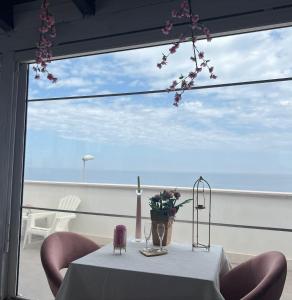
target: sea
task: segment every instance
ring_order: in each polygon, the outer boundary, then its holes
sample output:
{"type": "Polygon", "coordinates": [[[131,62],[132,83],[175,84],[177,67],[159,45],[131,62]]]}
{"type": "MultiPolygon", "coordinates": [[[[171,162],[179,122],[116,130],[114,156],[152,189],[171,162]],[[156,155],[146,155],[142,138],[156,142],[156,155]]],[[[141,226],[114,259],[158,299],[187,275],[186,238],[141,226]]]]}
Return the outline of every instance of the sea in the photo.
{"type": "Polygon", "coordinates": [[[26,168],[25,173],[25,180],[47,181],[68,182],[108,183],[117,184],[137,184],[137,176],[140,176],[141,185],[152,185],[178,187],[192,187],[194,183],[199,176],[203,176],[209,183],[212,189],[226,189],[243,190],[262,191],[285,192],[292,192],[292,174],[281,174],[241,173],[212,173],[196,171],[192,172],[181,172],[141,171],[104,170],[93,170],[89,169],[83,174],[82,170],[72,169],[56,169],[26,168]]]}

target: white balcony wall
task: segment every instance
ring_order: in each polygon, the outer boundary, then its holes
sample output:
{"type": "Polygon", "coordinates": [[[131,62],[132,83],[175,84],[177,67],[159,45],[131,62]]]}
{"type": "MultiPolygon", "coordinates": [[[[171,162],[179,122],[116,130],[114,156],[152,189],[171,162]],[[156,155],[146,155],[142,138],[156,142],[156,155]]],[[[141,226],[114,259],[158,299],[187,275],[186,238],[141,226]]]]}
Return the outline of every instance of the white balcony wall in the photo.
{"type": "MultiPolygon", "coordinates": [[[[78,209],[81,211],[111,214],[135,215],[136,207],[136,186],[126,185],[74,183],[39,182],[26,181],[24,185],[24,205],[29,205],[46,208],[57,208],[59,199],[69,194],[74,194],[80,197],[82,202],[78,209]]],[[[242,225],[273,227],[292,228],[291,214],[292,208],[292,193],[281,193],[223,190],[212,190],[212,222],[242,225]]],[[[288,259],[292,259],[292,233],[287,232],[211,226],[211,243],[223,245],[227,252],[253,255],[270,250],[278,250],[284,252],[288,259]]],[[[123,224],[127,226],[129,235],[134,237],[135,219],[103,216],[88,217],[79,213],[76,219],[72,221],[70,230],[84,234],[108,238],[112,238],[113,227],[118,224],[123,224]]],[[[173,241],[191,244],[191,224],[175,222],[173,230],[173,241]]],[[[168,187],[144,186],[142,200],[142,216],[150,217],[149,211],[148,198],[168,187]]],[[[191,204],[188,204],[177,213],[177,220],[191,220],[192,213],[191,204]]],[[[182,195],[182,199],[192,198],[192,188],[178,188],[182,195]]],[[[202,242],[206,240],[207,226],[201,225],[202,242]]],[[[205,210],[201,220],[205,221],[207,216],[205,210]]]]}

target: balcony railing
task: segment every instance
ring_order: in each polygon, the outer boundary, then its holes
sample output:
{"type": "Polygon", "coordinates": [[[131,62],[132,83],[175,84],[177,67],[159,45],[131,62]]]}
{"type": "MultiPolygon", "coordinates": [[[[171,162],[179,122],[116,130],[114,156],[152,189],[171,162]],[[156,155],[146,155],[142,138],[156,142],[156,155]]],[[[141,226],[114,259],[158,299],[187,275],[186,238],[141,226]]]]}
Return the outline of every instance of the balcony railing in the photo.
{"type": "MultiPolygon", "coordinates": [[[[226,251],[253,255],[271,249],[283,251],[290,259],[292,251],[292,241],[289,237],[292,230],[290,219],[290,213],[292,209],[292,193],[243,191],[233,190],[217,190],[212,190],[212,243],[223,245],[226,251]]],[[[70,230],[90,236],[96,236],[111,239],[114,226],[118,223],[124,223],[128,228],[129,235],[134,236],[136,203],[136,186],[132,185],[76,183],[46,182],[26,181],[24,185],[24,198],[23,202],[24,208],[28,205],[40,210],[56,210],[61,197],[71,194],[77,195],[82,201],[77,211],[77,218],[70,223],[70,230]],[[97,218],[88,218],[89,214],[97,218]]],[[[191,243],[191,205],[187,205],[179,211],[174,225],[173,240],[178,242],[191,243]]],[[[148,200],[151,196],[168,187],[162,186],[143,186],[142,203],[142,214],[143,218],[149,218],[149,209],[148,200]]],[[[192,188],[178,187],[183,199],[192,198],[192,188]]],[[[202,237],[205,233],[203,222],[207,221],[206,216],[202,216],[202,237]]]]}
{"type": "MultiPolygon", "coordinates": [[[[292,194],[288,193],[227,190],[212,190],[212,213],[211,244],[222,244],[233,265],[237,264],[247,259],[249,255],[253,255],[270,250],[278,250],[284,253],[288,259],[288,271],[292,269],[291,265],[292,241],[291,236],[292,230],[290,214],[292,210],[292,194]]],[[[31,212],[38,211],[57,211],[60,199],[67,195],[76,195],[82,200],[77,211],[59,210],[76,213],[76,218],[70,222],[69,230],[89,237],[101,244],[111,241],[114,226],[118,224],[126,224],[129,236],[134,237],[136,204],[136,186],[132,185],[49,182],[25,181],[24,186],[23,208],[24,214],[29,208],[31,212]]],[[[21,244],[19,276],[19,293],[29,299],[53,300],[40,260],[39,253],[42,240],[36,237],[23,249],[21,244]]],[[[173,227],[173,241],[191,245],[191,227],[192,207],[189,203],[179,211],[173,227]]],[[[159,186],[143,186],[142,203],[142,216],[144,220],[150,218],[148,200],[151,196],[171,187],[159,186]]],[[[182,187],[176,187],[182,193],[182,199],[192,198],[192,188],[182,187]]],[[[291,281],[289,273],[282,300],[291,299],[290,287],[291,281]]],[[[204,224],[207,220],[207,214],[201,218],[201,228],[200,233],[203,239],[206,238],[207,228],[204,224]]],[[[25,233],[27,218],[23,218],[22,228],[25,233]]]]}

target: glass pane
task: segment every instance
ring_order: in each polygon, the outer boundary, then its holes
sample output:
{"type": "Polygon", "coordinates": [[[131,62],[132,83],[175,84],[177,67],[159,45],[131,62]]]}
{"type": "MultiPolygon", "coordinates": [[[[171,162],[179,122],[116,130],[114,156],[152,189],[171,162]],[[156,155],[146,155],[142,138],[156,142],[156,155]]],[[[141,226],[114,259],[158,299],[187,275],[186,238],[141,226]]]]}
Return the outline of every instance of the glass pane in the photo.
{"type": "MultiPolygon", "coordinates": [[[[23,209],[21,244],[20,248],[19,275],[18,295],[25,297],[26,299],[37,300],[53,300],[54,298],[49,287],[47,279],[40,258],[40,250],[44,237],[38,234],[36,228],[31,229],[30,223],[33,218],[36,227],[46,229],[51,228],[54,216],[51,211],[39,211],[32,209],[23,209]],[[24,245],[24,241],[26,234],[28,237],[24,245]]],[[[112,219],[101,217],[76,215],[75,218],[70,220],[69,225],[69,231],[78,233],[92,240],[96,243],[101,246],[112,241],[112,234],[114,225],[121,223],[125,224],[129,228],[134,228],[132,219],[126,220],[119,218],[112,219]]],[[[64,269],[60,272],[65,275],[67,269],[64,269]]]]}
{"type": "MultiPolygon", "coordinates": [[[[44,211],[40,212],[33,209],[23,209],[22,233],[20,253],[19,272],[19,285],[18,294],[28,299],[37,300],[37,299],[48,300],[54,299],[50,290],[40,259],[40,250],[44,237],[31,230],[30,223],[32,219],[36,219],[36,226],[43,228],[50,228],[52,219],[52,212],[48,212],[44,211]],[[31,239],[27,239],[25,245],[23,242],[27,234],[31,234],[31,239]],[[43,218],[35,216],[41,213],[43,214],[43,218]]],[[[229,228],[217,226],[212,226],[211,237],[212,244],[218,244],[223,246],[232,263],[236,265],[242,261],[247,260],[249,256],[264,252],[268,249],[278,250],[284,252],[288,257],[292,249],[289,240],[291,233],[256,230],[237,228],[229,228]]],[[[257,217],[261,215],[260,221],[272,221],[280,224],[279,220],[281,216],[287,215],[286,220],[289,220],[288,214],[290,210],[286,205],[282,205],[288,202],[280,197],[274,199],[275,205],[271,205],[271,198],[263,198],[252,196],[231,194],[225,193],[220,195],[215,192],[214,197],[213,218],[213,222],[219,222],[221,217],[226,222],[230,221],[230,217],[234,219],[237,224],[247,221],[250,225],[250,218],[248,216],[251,211],[257,217]],[[282,209],[276,215],[280,217],[275,222],[275,209],[276,205],[282,209]],[[258,207],[265,207],[265,212],[261,209],[259,212],[258,207]],[[224,216],[228,216],[228,220],[224,219],[224,216]],[[240,219],[238,213],[240,209],[240,219]]],[[[75,218],[69,221],[69,231],[78,233],[92,240],[101,246],[112,242],[113,230],[114,226],[118,224],[122,224],[126,225],[130,242],[134,238],[135,219],[107,217],[103,216],[93,216],[76,214],[75,218]]],[[[178,222],[173,222],[172,242],[177,242],[182,243],[191,247],[191,224],[178,222]]],[[[108,199],[114,200],[116,204],[122,200],[116,196],[124,190],[113,188],[112,194],[108,194],[108,199]]],[[[207,242],[207,226],[200,225],[200,242],[207,242]]],[[[179,219],[190,213],[190,209],[183,208],[179,213],[179,219]]],[[[123,201],[123,206],[132,206],[130,197],[128,201],[123,201]]],[[[141,244],[141,249],[145,246],[144,241],[141,244]]],[[[96,198],[100,197],[100,193],[96,193],[96,198]]],[[[149,244],[152,248],[152,237],[149,244]]],[[[60,272],[65,275],[66,269],[60,272]]],[[[185,193],[191,194],[191,190],[185,193]]],[[[108,204],[106,200],[104,203],[108,204]]]]}
{"type": "Polygon", "coordinates": [[[29,103],[28,116],[28,130],[25,179],[30,180],[127,184],[136,184],[137,176],[141,176],[143,184],[155,185],[190,186],[199,175],[204,175],[209,179],[213,188],[262,190],[273,191],[292,191],[291,177],[292,171],[291,149],[292,131],[291,114],[292,106],[290,82],[190,91],[185,93],[181,106],[177,109],[172,106],[172,95],[167,93],[143,96],[133,96],[87,100],[29,103]],[[87,153],[94,156],[94,160],[82,160],[87,153]]]}
{"type": "MultiPolygon", "coordinates": [[[[162,53],[166,53],[171,46],[160,46],[77,58],[55,61],[50,65],[49,70],[60,79],[57,84],[48,84],[45,79],[37,81],[33,79],[34,73],[30,72],[29,99],[53,97],[131,92],[156,89],[166,89],[177,76],[192,71],[192,64],[189,58],[192,54],[191,43],[185,43],[178,49],[177,53],[169,58],[168,66],[160,70],[155,65],[160,61],[162,53]]],[[[210,43],[203,41],[198,43],[198,48],[205,52],[207,58],[211,60],[211,65],[215,66],[215,72],[218,77],[217,80],[210,80],[207,71],[197,78],[197,85],[214,84],[285,77],[292,76],[292,70],[290,66],[291,56],[290,46],[292,37],[292,27],[217,38],[210,43]]]]}
{"type": "MultiPolygon", "coordinates": [[[[213,190],[212,222],[242,225],[291,228],[289,215],[292,205],[287,194],[270,192],[292,192],[292,126],[291,115],[292,111],[291,82],[264,84],[188,91],[184,94],[181,105],[177,108],[172,105],[173,94],[162,93],[131,96],[37,102],[29,102],[23,204],[28,207],[23,209],[22,233],[20,257],[19,294],[32,299],[53,300],[39,257],[43,237],[33,233],[24,243],[31,220],[38,214],[37,227],[77,232],[101,244],[111,243],[114,225],[126,224],[130,240],[134,238],[136,203],[137,176],[141,176],[142,190],[142,215],[148,218],[150,214],[148,199],[166,188],[176,187],[181,193],[181,200],[192,198],[192,184],[202,174],[210,183],[213,190]],[[74,211],[69,213],[36,210],[40,207],[74,211]],[[102,216],[81,214],[77,211],[106,214],[102,216]],[[64,217],[62,222],[53,222],[60,216],[64,217]],[[78,200],[68,202],[73,197],[78,200]]],[[[127,51],[65,60],[52,63],[51,71],[61,79],[56,86],[43,81],[34,81],[30,76],[30,98],[55,97],[123,92],[165,88],[176,75],[188,71],[190,44],[185,43],[171,59],[166,70],[157,70],[156,65],[160,55],[168,46],[127,51]]],[[[203,41],[199,43],[215,65],[218,80],[209,82],[205,73],[197,84],[222,83],[236,81],[255,80],[291,76],[289,46],[292,28],[287,28],[214,39],[210,45],[203,41]]],[[[211,243],[222,245],[234,264],[272,248],[283,252],[288,256],[292,249],[289,237],[292,233],[212,226],[211,243]],[[239,259],[236,253],[245,253],[239,259]]],[[[192,211],[190,204],[177,213],[177,221],[173,226],[172,241],[191,245],[191,225],[183,221],[191,221],[192,211]]],[[[207,241],[207,227],[202,225],[199,232],[203,242],[207,241]]],[[[206,210],[201,221],[208,221],[206,210]]]]}

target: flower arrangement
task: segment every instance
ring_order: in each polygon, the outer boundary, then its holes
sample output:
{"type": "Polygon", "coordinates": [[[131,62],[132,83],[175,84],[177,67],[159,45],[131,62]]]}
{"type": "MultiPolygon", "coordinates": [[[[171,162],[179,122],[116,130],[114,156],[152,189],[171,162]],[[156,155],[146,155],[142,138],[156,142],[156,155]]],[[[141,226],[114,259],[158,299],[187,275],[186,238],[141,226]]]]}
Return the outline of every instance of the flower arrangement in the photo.
{"type": "MultiPolygon", "coordinates": [[[[214,67],[209,65],[210,60],[205,58],[205,53],[199,50],[196,45],[197,39],[195,33],[199,33],[205,36],[208,42],[210,42],[212,38],[211,39],[210,31],[205,25],[201,23],[199,16],[197,14],[193,14],[190,0],[182,1],[178,10],[172,10],[171,15],[173,19],[186,19],[189,23],[191,34],[191,38],[187,38],[185,34],[181,34],[176,42],[171,45],[167,54],[163,53],[161,61],[156,65],[160,69],[167,64],[169,56],[176,53],[181,43],[188,41],[192,41],[193,52],[190,59],[194,65],[192,69],[189,73],[185,75],[181,74],[177,80],[174,80],[167,90],[168,92],[175,91],[173,106],[178,106],[183,94],[186,90],[192,89],[195,83],[195,80],[199,74],[203,71],[204,68],[208,70],[210,79],[216,79],[217,77],[214,73],[214,67]]],[[[165,35],[169,35],[169,34],[173,28],[173,21],[167,20],[164,27],[162,29],[162,33],[165,35]]]]}
{"type": "Polygon", "coordinates": [[[53,74],[48,71],[47,67],[50,62],[51,64],[52,54],[51,48],[53,45],[53,40],[56,36],[56,32],[55,21],[54,16],[50,13],[48,8],[49,6],[49,0],[43,0],[41,7],[40,15],[41,25],[39,28],[40,36],[38,44],[37,42],[36,61],[36,65],[32,67],[35,74],[35,79],[40,80],[41,74],[46,75],[47,79],[53,83],[57,83],[57,78],[53,74]]]}
{"type": "Polygon", "coordinates": [[[177,203],[181,195],[178,191],[174,190],[170,190],[170,191],[165,190],[154,196],[149,199],[149,204],[152,210],[152,212],[157,214],[174,217],[178,211],[180,207],[181,207],[191,201],[192,201],[192,199],[188,199],[183,201],[184,202],[177,203]]]}

